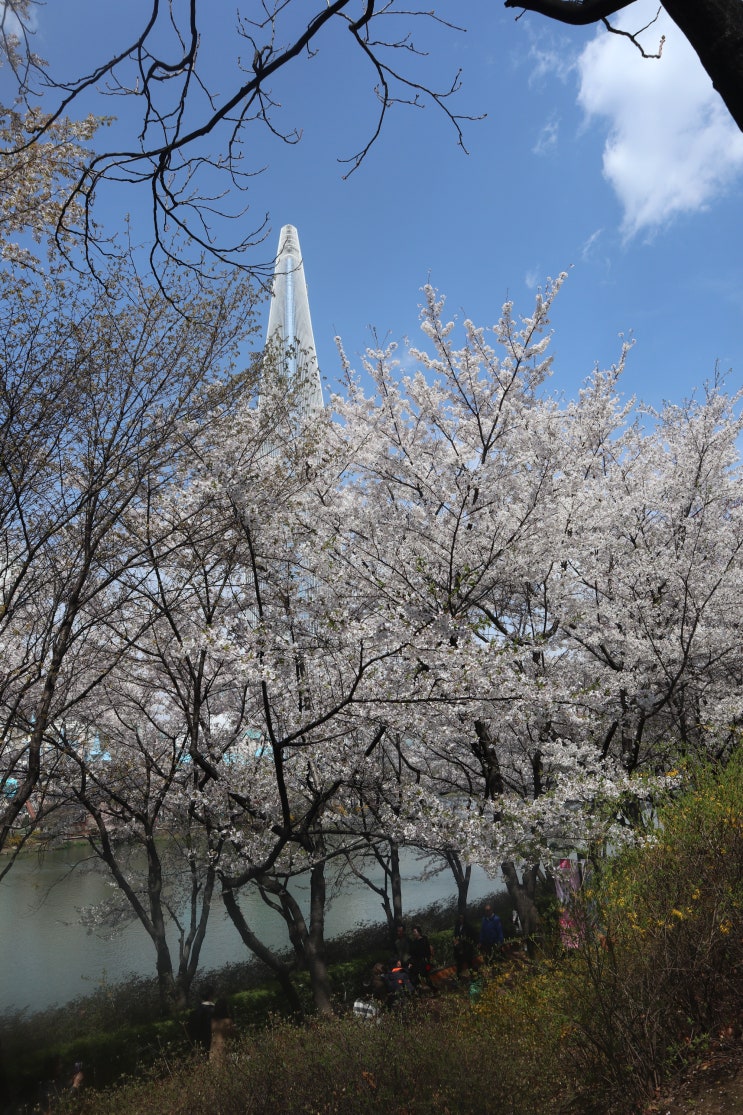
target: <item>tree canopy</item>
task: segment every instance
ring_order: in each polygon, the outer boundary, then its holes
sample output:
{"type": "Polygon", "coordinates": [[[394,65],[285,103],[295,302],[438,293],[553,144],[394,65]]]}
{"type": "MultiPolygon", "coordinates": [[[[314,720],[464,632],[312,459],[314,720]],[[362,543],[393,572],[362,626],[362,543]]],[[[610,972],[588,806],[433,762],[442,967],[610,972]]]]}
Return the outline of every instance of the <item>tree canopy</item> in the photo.
{"type": "MultiPolygon", "coordinates": [[[[547,283],[525,315],[507,301],[493,329],[448,320],[444,298],[426,286],[420,347],[374,346],[356,371],[342,352],[343,386],[327,410],[304,420],[297,412],[279,350],[250,357],[255,293],[236,270],[204,277],[202,267],[178,269],[164,240],[159,283],[144,282],[133,256],[109,244],[92,273],[66,267],[68,221],[89,219],[90,191],[114,164],[86,149],[97,122],[76,125],[63,115],[84,87],[73,82],[56,115],[6,113],[6,136],[17,146],[0,185],[0,644],[0,847],[20,849],[31,834],[79,831],[116,882],[114,917],[137,916],[153,943],[163,999],[187,999],[215,893],[220,894],[244,942],[286,979],[281,957],[256,938],[236,899],[249,886],[283,917],[293,951],[310,965],[316,1004],[330,1006],[323,948],[327,864],[377,862],[384,868],[388,917],[395,916],[401,847],[423,850],[450,865],[465,902],[468,864],[502,872],[529,929],[536,871],[567,851],[595,853],[633,839],[690,757],[724,763],[740,744],[741,463],[742,400],[716,375],[697,397],[656,411],[620,396],[626,346],[609,369],[594,371],[574,401],[550,395],[550,313],[566,276],[547,283]],[[26,247],[54,232],[47,268],[26,247]],[[311,879],[308,917],[295,895],[298,877],[311,879]],[[178,931],[178,957],[170,953],[168,925],[178,931]]],[[[131,71],[150,83],[144,147],[119,154],[118,172],[151,175],[155,208],[180,205],[171,172],[186,171],[192,124],[156,99],[170,81],[179,107],[191,94],[198,35],[175,65],[155,54],[148,32],[88,83],[108,78],[129,96],[131,71]],[[147,146],[157,120],[161,145],[147,146]]],[[[288,2],[241,32],[256,50],[243,99],[215,121],[238,135],[248,120],[271,119],[264,70],[296,55],[263,43],[296,8],[288,2]]],[[[396,6],[368,4],[355,16],[339,1],[306,25],[303,50],[332,16],[342,20],[381,81],[396,76],[403,99],[424,93],[376,58],[403,49],[404,39],[371,39],[371,29],[396,6]]],[[[7,56],[31,78],[45,69],[12,41],[7,56]]],[[[3,9],[26,17],[29,4],[3,9]]]]}
{"type": "MultiPolygon", "coordinates": [[[[619,397],[624,351],[615,367],[593,373],[577,400],[561,403],[544,390],[550,370],[549,317],[562,277],[539,294],[532,313],[521,316],[507,303],[493,331],[465,322],[459,339],[438,294],[427,288],[422,347],[408,351],[415,370],[401,374],[394,348],[367,353],[370,395],[350,368],[330,411],[298,424],[289,399],[264,385],[259,407],[247,379],[224,406],[216,357],[233,336],[231,308],[215,304],[217,334],[207,322],[186,336],[167,300],[145,302],[124,314],[96,310],[96,332],[71,329],[79,372],[62,376],[66,391],[81,392],[81,436],[61,420],[35,423],[32,455],[16,410],[8,409],[5,439],[26,468],[6,471],[2,713],[6,798],[5,833],[16,833],[24,801],[65,823],[80,810],[90,820],[85,835],[154,942],[164,989],[187,995],[215,887],[220,888],[245,942],[279,965],[241,917],[234,895],[253,886],[284,916],[293,946],[312,966],[317,1004],[330,1004],[321,952],[327,863],[408,846],[503,873],[526,912],[528,886],[515,873],[576,849],[619,848],[694,755],[723,763],[740,743],[739,619],[743,537],[740,498],[741,398],[714,379],[698,398],[654,412],[619,397]],[[167,951],[166,921],[177,914],[175,883],[190,912],[176,966],[167,951]],[[313,913],[305,925],[292,886],[310,873],[313,913]],[[204,342],[202,370],[193,366],[195,343],[204,342]],[[119,336],[115,362],[107,336],[119,336]]],[[[44,333],[31,348],[42,367],[48,351],[44,333]]]]}

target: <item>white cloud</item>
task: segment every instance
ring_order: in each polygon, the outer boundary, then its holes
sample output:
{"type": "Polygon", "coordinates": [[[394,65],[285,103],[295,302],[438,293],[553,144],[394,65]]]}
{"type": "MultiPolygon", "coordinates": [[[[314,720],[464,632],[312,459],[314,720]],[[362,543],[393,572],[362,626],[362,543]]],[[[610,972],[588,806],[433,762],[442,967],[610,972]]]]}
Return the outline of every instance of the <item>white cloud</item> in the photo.
{"type": "Polygon", "coordinates": [[[530,86],[539,85],[545,77],[557,77],[563,82],[567,82],[574,68],[575,62],[574,54],[566,45],[565,37],[561,35],[556,41],[554,35],[546,36],[543,31],[538,41],[532,43],[528,55],[531,66],[528,82],[530,86]]]}
{"type": "MultiPolygon", "coordinates": [[[[743,138],[711,84],[693,49],[663,12],[641,38],[648,54],[657,52],[661,35],[666,35],[661,60],[645,60],[629,39],[601,30],[582,52],[577,65],[580,78],[579,102],[589,117],[607,118],[610,124],[603,157],[604,173],[617,195],[623,208],[622,231],[627,238],[665,224],[678,214],[703,209],[743,171],[743,138]]],[[[639,0],[613,20],[615,26],[634,32],[652,20],[657,10],[657,0],[639,0]]]]}
{"type": "Polygon", "coordinates": [[[542,128],[532,150],[534,154],[543,156],[549,154],[557,148],[559,128],[559,123],[556,118],[551,118],[542,128]]]}
{"type": "Polygon", "coordinates": [[[592,233],[583,244],[581,250],[581,259],[585,262],[593,257],[598,246],[600,238],[603,232],[603,228],[599,228],[592,233]]]}

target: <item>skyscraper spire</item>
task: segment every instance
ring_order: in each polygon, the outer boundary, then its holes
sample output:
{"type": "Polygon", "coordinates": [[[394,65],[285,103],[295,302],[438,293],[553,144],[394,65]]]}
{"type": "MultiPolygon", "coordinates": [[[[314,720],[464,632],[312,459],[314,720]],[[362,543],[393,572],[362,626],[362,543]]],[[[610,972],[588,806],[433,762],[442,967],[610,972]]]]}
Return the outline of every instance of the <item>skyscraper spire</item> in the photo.
{"type": "MultiPolygon", "coordinates": [[[[296,227],[286,224],[281,230],[275,268],[266,339],[266,345],[277,359],[279,376],[284,380],[289,391],[296,392],[293,409],[299,419],[308,418],[323,408],[323,396],[310,315],[303,261],[296,227]]],[[[267,386],[264,381],[262,395],[267,386]]]]}

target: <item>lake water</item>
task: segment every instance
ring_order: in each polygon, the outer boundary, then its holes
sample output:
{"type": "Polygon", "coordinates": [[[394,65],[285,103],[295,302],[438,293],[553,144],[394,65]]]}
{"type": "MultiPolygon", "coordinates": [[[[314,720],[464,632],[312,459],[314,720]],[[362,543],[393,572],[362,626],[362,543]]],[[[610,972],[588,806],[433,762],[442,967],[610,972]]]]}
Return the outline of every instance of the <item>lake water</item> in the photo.
{"type": "MultiPolygon", "coordinates": [[[[150,977],[155,975],[155,952],[149,937],[138,922],[129,924],[113,937],[87,931],[77,920],[77,908],[101,902],[110,892],[109,876],[100,871],[78,870],[87,853],[85,847],[72,847],[46,854],[42,861],[30,853],[20,858],[0,885],[0,1012],[24,1008],[34,1011],[90,993],[102,986],[121,982],[129,973],[150,977]]],[[[330,938],[362,924],[378,924],[385,920],[378,895],[357,881],[351,881],[332,901],[326,917],[326,936],[330,938]]],[[[200,962],[203,971],[252,958],[225,913],[218,895],[214,902],[200,962]]],[[[435,902],[454,900],[457,892],[449,870],[422,880],[423,864],[411,854],[402,859],[404,908],[406,912],[420,910],[435,902]]],[[[282,920],[248,891],[242,901],[246,916],[260,938],[282,950],[289,946],[282,920]]],[[[473,904],[481,905],[484,898],[503,888],[500,878],[491,881],[480,868],[473,868],[469,897],[473,904]]]]}

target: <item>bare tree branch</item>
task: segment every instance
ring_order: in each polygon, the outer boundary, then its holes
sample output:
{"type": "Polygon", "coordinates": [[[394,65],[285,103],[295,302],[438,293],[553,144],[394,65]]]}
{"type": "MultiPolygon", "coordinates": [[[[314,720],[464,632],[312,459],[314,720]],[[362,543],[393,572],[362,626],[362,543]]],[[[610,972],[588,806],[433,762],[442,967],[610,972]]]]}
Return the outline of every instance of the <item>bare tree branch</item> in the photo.
{"type": "MultiPolygon", "coordinates": [[[[351,156],[341,158],[346,176],[356,171],[379,136],[391,106],[435,107],[454,128],[457,142],[464,150],[463,121],[478,118],[453,111],[453,98],[460,90],[460,71],[439,85],[419,70],[426,57],[411,35],[423,19],[445,31],[462,30],[432,10],[405,7],[404,0],[279,0],[242,0],[235,22],[236,53],[214,74],[209,73],[208,35],[221,26],[203,0],[149,0],[140,32],[81,77],[64,80],[32,52],[34,0],[5,0],[0,19],[0,49],[16,79],[20,96],[38,115],[38,125],[8,154],[12,157],[47,141],[82,96],[125,97],[141,108],[128,137],[122,120],[114,140],[77,166],[58,215],[57,246],[71,263],[80,257],[95,273],[97,261],[114,250],[94,221],[99,201],[111,183],[147,189],[150,212],[150,265],[157,276],[175,260],[184,261],[183,249],[173,249],[174,238],[188,236],[192,251],[185,262],[198,270],[207,255],[248,270],[258,281],[270,282],[273,262],[255,263],[253,257],[268,233],[268,216],[260,212],[246,222],[252,178],[266,168],[250,164],[246,147],[252,131],[260,126],[280,142],[294,144],[302,138],[301,122],[282,120],[280,99],[275,92],[286,67],[314,61],[339,26],[349,33],[346,40],[366,61],[377,108],[367,134],[351,156]],[[230,243],[224,233],[225,219],[239,220],[239,231],[230,243]]],[[[738,0],[663,0],[663,8],[694,48],[736,123],[743,129],[743,4],[738,0]]],[[[609,31],[626,36],[648,58],[635,33],[611,26],[607,21],[635,0],[504,0],[505,5],[575,26],[604,23],[609,31]]]]}
{"type": "Polygon", "coordinates": [[[648,54],[638,40],[637,36],[645,31],[656,22],[662,9],[659,7],[654,18],[644,27],[636,32],[632,33],[612,26],[605,17],[602,21],[609,32],[629,39],[636,47],[644,59],[660,59],[662,55],[663,46],[665,42],[665,35],[661,36],[657,53],[653,54],[648,54]]]}
{"type": "Polygon", "coordinates": [[[92,154],[72,182],[58,220],[57,246],[69,261],[80,245],[87,265],[95,272],[98,252],[107,255],[111,248],[102,243],[94,217],[99,196],[110,182],[148,188],[152,229],[150,262],[155,275],[174,258],[173,237],[188,236],[194,261],[203,253],[246,268],[263,281],[271,278],[272,262],[244,264],[246,253],[262,244],[268,228],[266,215],[254,221],[252,230],[244,234],[245,195],[255,174],[265,168],[244,166],[244,145],[250,125],[261,125],[282,142],[293,144],[301,139],[301,128],[281,125],[271,85],[293,61],[315,58],[329,26],[343,20],[354,44],[371,63],[379,109],[369,137],[351,157],[339,159],[357,170],[379,135],[389,106],[434,104],[454,127],[458,144],[463,147],[462,121],[473,117],[457,115],[447,102],[460,89],[459,72],[440,90],[391,64],[392,55],[424,57],[411,38],[411,24],[424,18],[447,29],[455,26],[432,11],[400,7],[399,0],[315,0],[315,11],[308,20],[298,0],[265,0],[260,4],[245,3],[237,15],[235,37],[247,45],[249,62],[234,58],[233,89],[229,91],[229,70],[219,75],[227,96],[210,87],[201,44],[214,17],[202,0],[152,0],[141,31],[117,52],[79,78],[63,80],[31,52],[33,0],[7,0],[0,29],[0,41],[17,81],[20,94],[29,104],[41,96],[48,114],[26,141],[27,148],[40,142],[83,94],[116,97],[136,97],[143,106],[131,142],[92,154]],[[240,235],[230,244],[214,231],[222,218],[240,219],[240,235]],[[392,35],[377,34],[377,27],[395,15],[398,29],[392,35]]]}

